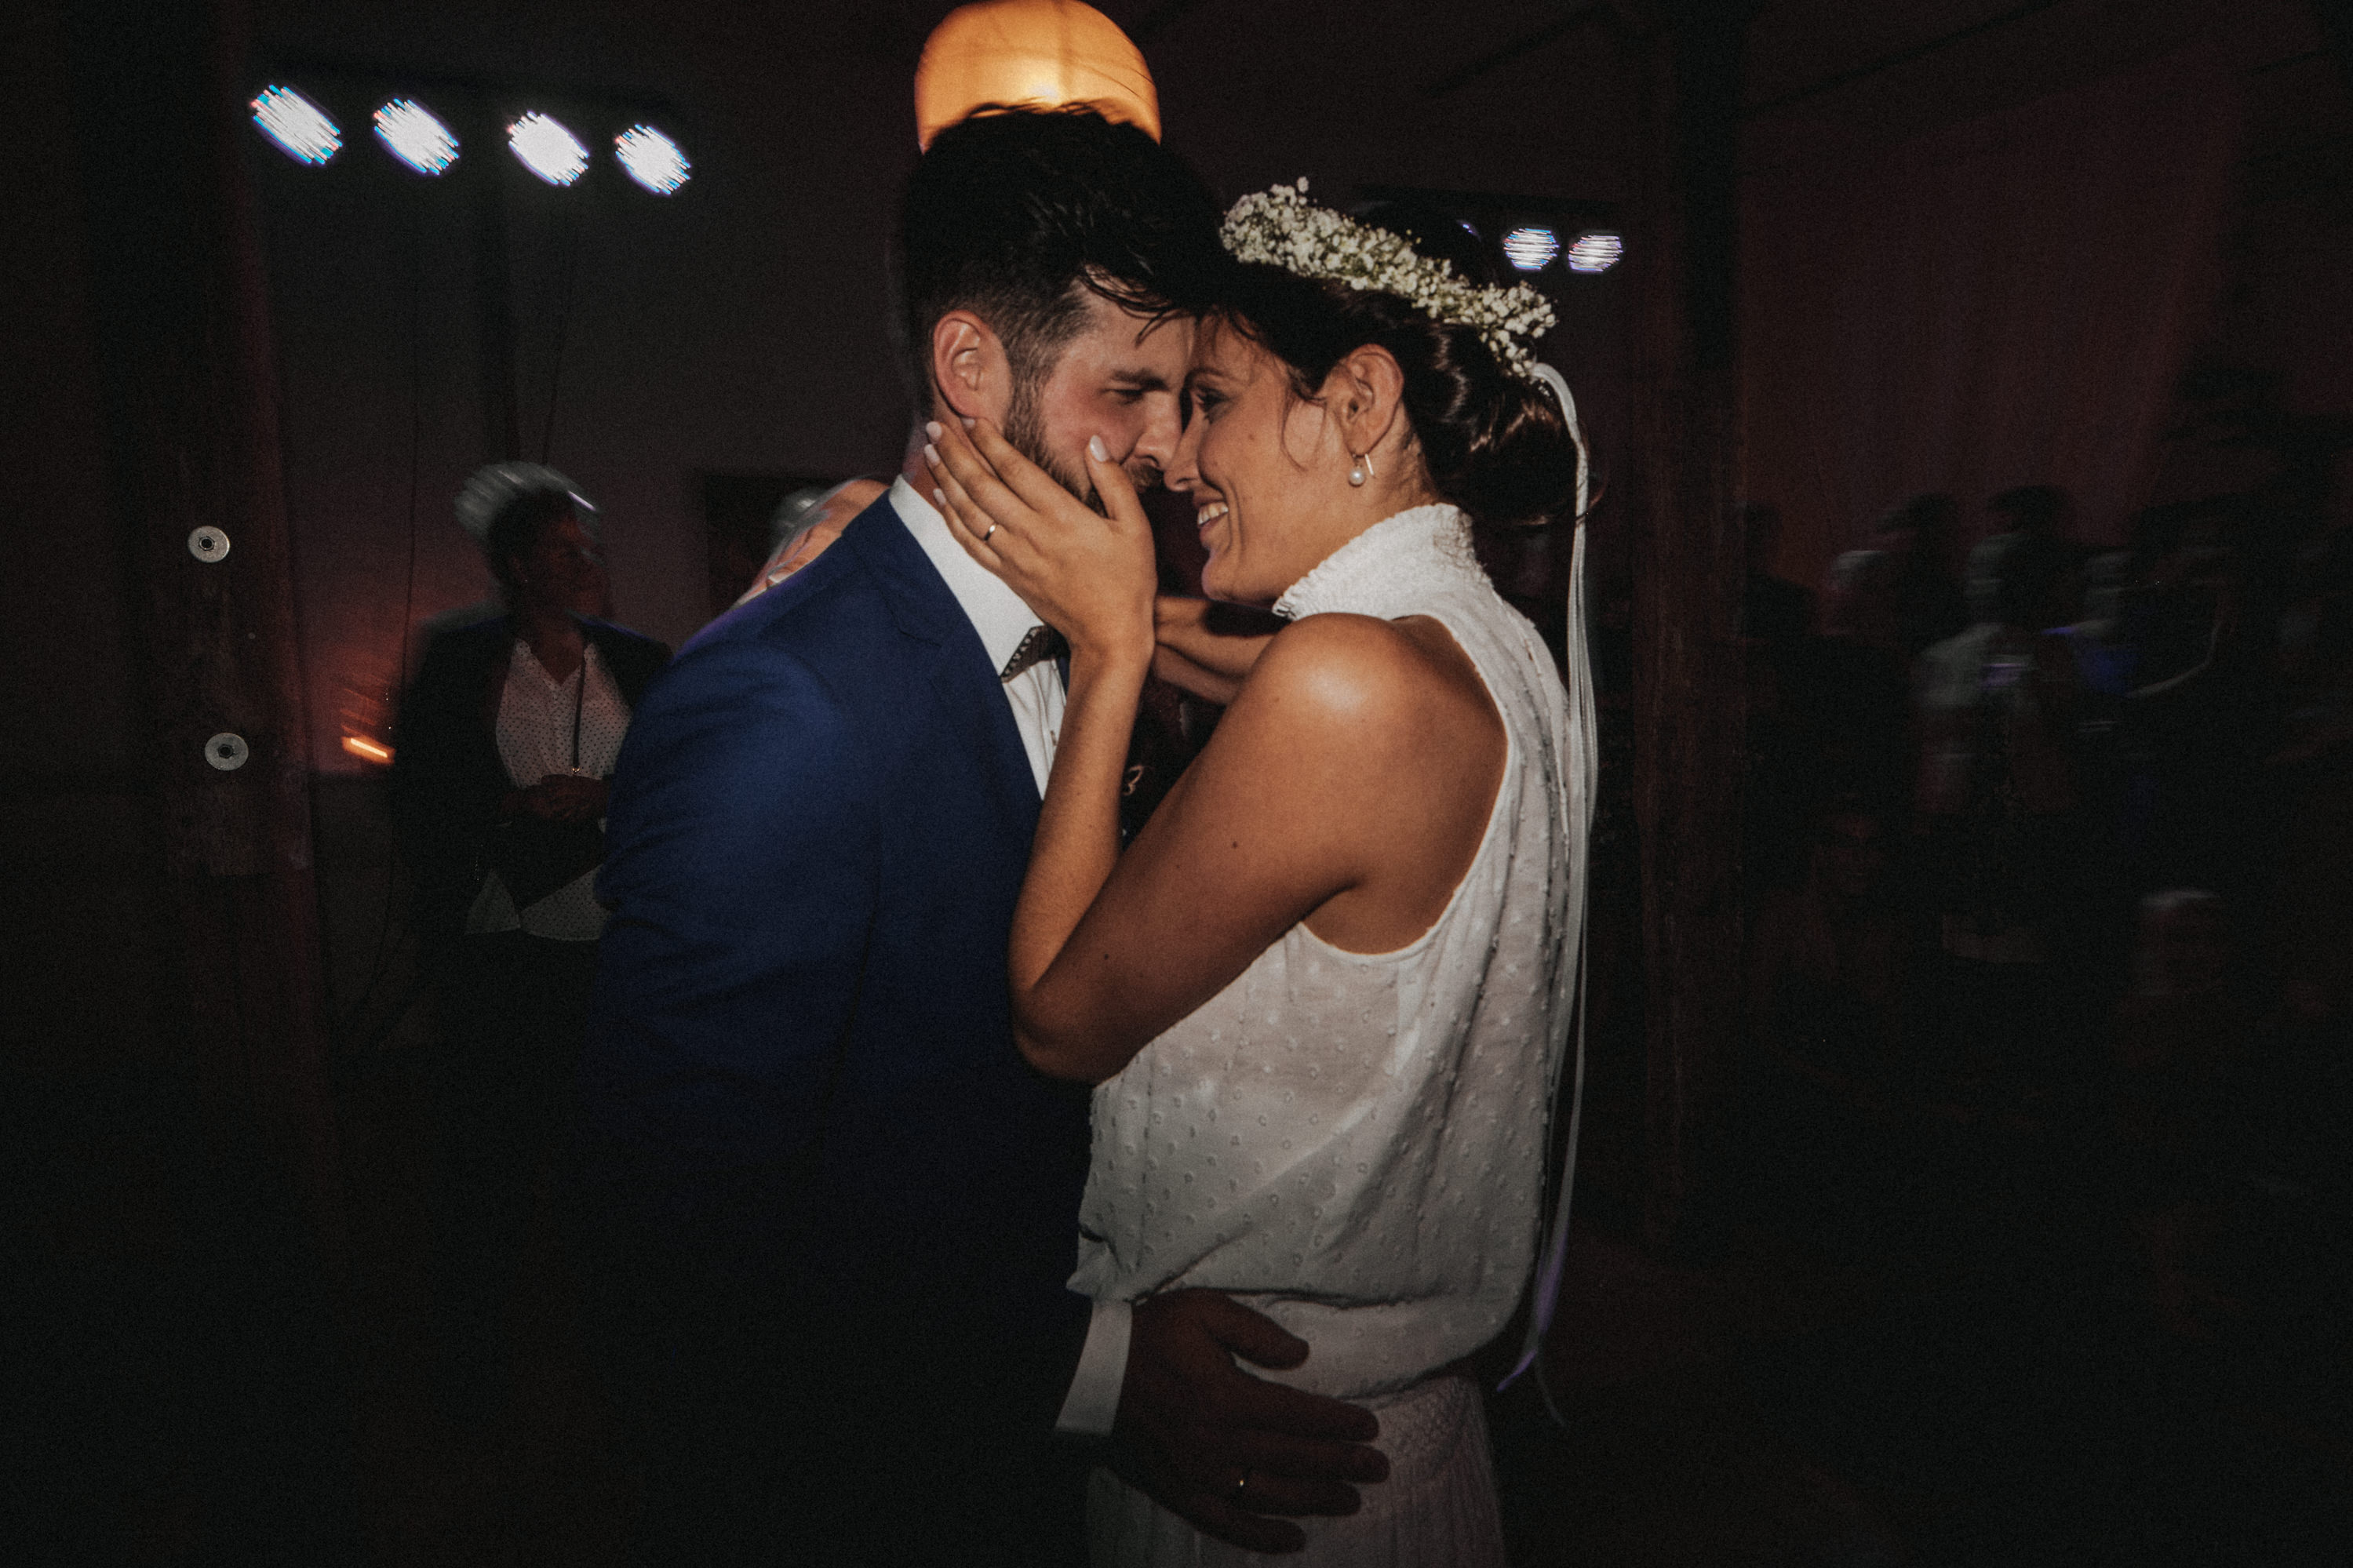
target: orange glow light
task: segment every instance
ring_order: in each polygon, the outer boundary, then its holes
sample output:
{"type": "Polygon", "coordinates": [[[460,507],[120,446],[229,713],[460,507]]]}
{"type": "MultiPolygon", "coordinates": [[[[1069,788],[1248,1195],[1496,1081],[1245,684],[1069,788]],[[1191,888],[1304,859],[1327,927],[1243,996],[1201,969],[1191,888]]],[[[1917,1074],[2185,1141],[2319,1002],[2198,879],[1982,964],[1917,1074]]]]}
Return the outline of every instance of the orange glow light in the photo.
{"type": "Polygon", "coordinates": [[[987,104],[1089,105],[1113,121],[1132,123],[1159,140],[1161,124],[1155,85],[1140,50],[1113,21],[1079,0],[983,0],[954,10],[930,35],[916,71],[914,89],[920,146],[927,148],[935,134],[987,104]]]}
{"type": "Polygon", "coordinates": [[[391,749],[364,736],[348,734],[343,737],[342,745],[345,752],[364,761],[381,765],[387,764],[393,760],[394,753],[391,749]]]}

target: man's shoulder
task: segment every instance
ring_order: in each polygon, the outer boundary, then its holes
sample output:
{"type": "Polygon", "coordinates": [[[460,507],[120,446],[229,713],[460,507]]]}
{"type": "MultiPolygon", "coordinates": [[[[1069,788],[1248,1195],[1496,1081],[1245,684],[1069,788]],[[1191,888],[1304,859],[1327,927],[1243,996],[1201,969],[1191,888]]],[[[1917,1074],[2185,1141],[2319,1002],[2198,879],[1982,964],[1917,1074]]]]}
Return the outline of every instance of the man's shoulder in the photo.
{"type": "Polygon", "coordinates": [[[689,640],[654,685],[641,717],[728,705],[745,717],[764,710],[797,717],[819,710],[849,713],[889,699],[921,664],[922,645],[904,637],[887,584],[850,550],[838,548],[775,589],[726,612],[689,640]]]}
{"type": "Polygon", "coordinates": [[[723,666],[744,662],[820,660],[848,653],[868,658],[886,657],[905,620],[906,557],[921,554],[885,495],[856,518],[835,542],[812,562],[770,589],[727,610],[696,634],[680,653],[679,664],[699,659],[723,666]]]}

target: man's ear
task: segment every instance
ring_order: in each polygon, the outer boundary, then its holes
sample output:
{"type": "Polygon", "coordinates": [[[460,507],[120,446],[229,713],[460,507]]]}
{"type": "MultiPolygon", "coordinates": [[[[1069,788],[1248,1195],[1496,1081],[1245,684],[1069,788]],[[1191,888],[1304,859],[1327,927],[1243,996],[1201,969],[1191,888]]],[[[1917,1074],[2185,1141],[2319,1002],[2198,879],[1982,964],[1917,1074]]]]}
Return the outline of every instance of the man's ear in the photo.
{"type": "Polygon", "coordinates": [[[1389,351],[1376,344],[1364,344],[1342,359],[1326,380],[1324,405],[1336,415],[1341,434],[1353,454],[1377,450],[1395,428],[1406,423],[1402,416],[1403,372],[1389,351]]]}
{"type": "Polygon", "coordinates": [[[945,411],[965,417],[986,417],[1001,426],[1011,401],[1010,363],[1002,342],[987,321],[970,310],[958,309],[944,313],[933,326],[929,368],[937,396],[945,411]]]}

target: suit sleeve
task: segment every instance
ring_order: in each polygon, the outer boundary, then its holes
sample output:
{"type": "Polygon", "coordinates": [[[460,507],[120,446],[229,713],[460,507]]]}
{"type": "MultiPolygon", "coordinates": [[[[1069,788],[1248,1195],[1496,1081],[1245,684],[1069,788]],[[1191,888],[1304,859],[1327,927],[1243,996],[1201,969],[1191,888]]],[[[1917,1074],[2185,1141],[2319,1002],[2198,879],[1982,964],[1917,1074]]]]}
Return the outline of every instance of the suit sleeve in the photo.
{"type": "Polygon", "coordinates": [[[873,903],[874,816],[865,786],[866,764],[841,704],[803,664],[741,647],[716,648],[657,682],[630,726],[614,778],[600,896],[614,912],[600,948],[596,1005],[583,1081],[589,1137],[653,1152],[669,1175],[686,1180],[723,1172],[781,1189],[813,1153],[845,1030],[854,1014],[873,903]]]}

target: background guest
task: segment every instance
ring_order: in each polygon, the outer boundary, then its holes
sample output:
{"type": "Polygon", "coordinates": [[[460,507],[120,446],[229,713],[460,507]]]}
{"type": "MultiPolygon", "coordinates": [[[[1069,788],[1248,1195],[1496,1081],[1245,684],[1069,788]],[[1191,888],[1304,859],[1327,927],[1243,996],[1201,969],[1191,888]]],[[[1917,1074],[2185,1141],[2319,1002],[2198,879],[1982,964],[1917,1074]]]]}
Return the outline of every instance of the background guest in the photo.
{"type": "Polygon", "coordinates": [[[1810,769],[1826,781],[1825,793],[1858,792],[1869,799],[1891,799],[1908,790],[1911,772],[1910,670],[1897,636],[1897,559],[1883,551],[1852,551],[1835,559],[1826,577],[1820,602],[1820,631],[1805,647],[1802,687],[1803,725],[1810,742],[1810,769]]]}
{"type": "Polygon", "coordinates": [[[2068,886],[2078,794],[2073,731],[2077,698],[2072,656],[2039,628],[2048,626],[2063,557],[2052,544],[2030,533],[2006,533],[1981,542],[1971,553],[1968,589],[1975,625],[1926,651],[1918,664],[1917,700],[1922,742],[1918,803],[1933,856],[1933,890],[1952,1035],[1948,1043],[1957,1094],[1982,1110],[2013,1110],[2052,1090],[2051,969],[2060,896],[2068,886]]]}
{"type": "Polygon", "coordinates": [[[1885,514],[1874,527],[1874,544],[1896,558],[1897,643],[1908,657],[1915,657],[1931,646],[1962,631],[1970,618],[1951,566],[1959,517],[1958,506],[1948,493],[1932,492],[1917,495],[1885,514]]]}
{"type": "Polygon", "coordinates": [[[586,615],[607,591],[594,538],[595,510],[560,473],[532,464],[498,464],[479,470],[458,499],[458,519],[478,542],[499,588],[505,614],[435,636],[399,708],[391,783],[396,823],[414,888],[414,921],[439,1023],[433,1085],[437,1154],[435,1226],[448,1392],[464,1414],[491,1414],[504,1396],[513,1358],[505,1321],[533,1218],[533,1194],[564,1134],[604,913],[594,893],[608,775],[634,706],[669,656],[662,644],[586,615]]]}

